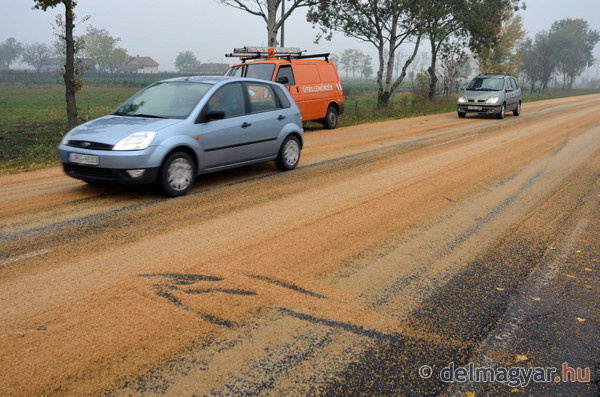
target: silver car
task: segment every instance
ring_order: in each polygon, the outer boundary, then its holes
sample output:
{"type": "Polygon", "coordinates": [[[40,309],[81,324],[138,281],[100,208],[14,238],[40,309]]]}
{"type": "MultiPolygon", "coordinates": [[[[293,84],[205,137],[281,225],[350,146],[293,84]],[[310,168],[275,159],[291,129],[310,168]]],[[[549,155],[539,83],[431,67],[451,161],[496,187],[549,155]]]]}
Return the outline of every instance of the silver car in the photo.
{"type": "Polygon", "coordinates": [[[504,119],[506,112],[512,111],[514,116],[519,116],[521,112],[521,90],[516,79],[511,76],[504,74],[481,74],[473,79],[459,97],[457,103],[458,116],[464,118],[467,113],[488,114],[495,114],[498,119],[504,119]]]}
{"type": "Polygon", "coordinates": [[[186,194],[193,185],[197,175],[272,160],[280,170],[292,170],[297,166],[303,144],[303,132],[300,112],[287,90],[279,84],[261,80],[224,77],[186,77],[166,80],[150,85],[130,98],[111,114],[80,125],[66,134],[59,145],[59,156],[66,174],[89,183],[157,183],[166,195],[174,197],[186,194]]]}

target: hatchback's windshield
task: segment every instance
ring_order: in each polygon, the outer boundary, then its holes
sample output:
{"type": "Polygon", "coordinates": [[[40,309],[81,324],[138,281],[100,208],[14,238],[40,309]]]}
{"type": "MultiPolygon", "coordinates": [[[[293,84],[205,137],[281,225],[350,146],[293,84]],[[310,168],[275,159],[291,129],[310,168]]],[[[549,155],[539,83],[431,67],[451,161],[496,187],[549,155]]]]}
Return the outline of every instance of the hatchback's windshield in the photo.
{"type": "Polygon", "coordinates": [[[275,63],[248,63],[231,67],[226,74],[227,76],[238,77],[247,77],[260,79],[265,80],[272,80],[273,75],[275,68],[275,63]]]}
{"type": "Polygon", "coordinates": [[[139,92],[130,98],[113,113],[117,115],[146,117],[167,118],[178,118],[182,119],[187,117],[199,101],[209,89],[213,85],[205,83],[183,82],[166,82],[153,85],[139,92]]]}
{"type": "Polygon", "coordinates": [[[471,83],[467,86],[467,90],[484,91],[501,91],[504,87],[504,78],[497,78],[477,77],[471,81],[471,83]]]}

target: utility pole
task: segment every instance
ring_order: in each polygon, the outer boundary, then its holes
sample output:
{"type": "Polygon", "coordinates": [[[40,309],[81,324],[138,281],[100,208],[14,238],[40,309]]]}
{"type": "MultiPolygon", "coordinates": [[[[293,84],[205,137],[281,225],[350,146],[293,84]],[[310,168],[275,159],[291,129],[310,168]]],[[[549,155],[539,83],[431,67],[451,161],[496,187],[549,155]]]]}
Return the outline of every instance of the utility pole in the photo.
{"type": "Polygon", "coordinates": [[[281,29],[281,35],[280,46],[283,47],[285,46],[284,41],[284,24],[285,6],[285,0],[281,0],[282,5],[281,10],[282,8],[281,15],[282,20],[281,29]]]}

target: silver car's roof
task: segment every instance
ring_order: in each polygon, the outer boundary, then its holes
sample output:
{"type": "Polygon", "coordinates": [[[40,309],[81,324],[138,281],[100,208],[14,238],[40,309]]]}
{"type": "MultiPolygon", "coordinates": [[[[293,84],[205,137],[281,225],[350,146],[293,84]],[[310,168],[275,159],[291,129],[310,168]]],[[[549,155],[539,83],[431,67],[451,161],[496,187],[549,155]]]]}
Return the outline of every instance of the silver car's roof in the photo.
{"type": "Polygon", "coordinates": [[[203,83],[216,84],[222,81],[227,80],[232,80],[236,78],[221,76],[187,76],[185,77],[179,77],[162,80],[161,82],[194,82],[203,83]]]}
{"type": "Polygon", "coordinates": [[[251,81],[270,84],[279,85],[279,83],[274,82],[267,80],[252,78],[243,77],[219,76],[187,76],[185,77],[179,77],[167,79],[160,81],[160,83],[169,82],[191,82],[200,83],[217,84],[224,81],[238,81],[249,82],[251,81]]]}

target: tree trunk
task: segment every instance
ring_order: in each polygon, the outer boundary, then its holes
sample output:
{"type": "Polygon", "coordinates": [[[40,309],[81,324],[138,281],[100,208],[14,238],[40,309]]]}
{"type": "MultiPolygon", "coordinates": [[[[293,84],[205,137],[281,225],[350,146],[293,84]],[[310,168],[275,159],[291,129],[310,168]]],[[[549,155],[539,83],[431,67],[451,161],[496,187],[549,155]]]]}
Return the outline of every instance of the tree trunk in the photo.
{"type": "Polygon", "coordinates": [[[275,1],[267,1],[267,28],[268,40],[267,45],[270,47],[275,47],[278,45],[277,36],[278,31],[277,20],[277,13],[278,9],[275,1]]]}
{"type": "Polygon", "coordinates": [[[437,82],[438,80],[436,74],[436,65],[437,51],[435,43],[435,38],[430,36],[431,48],[431,63],[428,71],[430,78],[428,94],[428,97],[431,102],[434,99],[437,82]]]}
{"type": "Polygon", "coordinates": [[[392,93],[387,91],[381,90],[378,93],[378,98],[377,105],[378,109],[383,109],[388,107],[390,99],[391,99],[392,93]]]}
{"type": "Polygon", "coordinates": [[[430,80],[428,92],[428,97],[431,102],[434,98],[438,79],[437,78],[435,71],[435,58],[436,57],[432,56],[432,63],[428,70],[430,76],[430,80]]]}
{"type": "Polygon", "coordinates": [[[65,29],[66,51],[66,63],[63,77],[64,79],[66,91],[66,98],[68,125],[68,131],[77,125],[77,109],[75,95],[78,87],[75,78],[75,71],[74,58],[75,48],[73,34],[73,29],[74,25],[73,20],[74,17],[72,1],[64,0],[65,10],[65,29]]]}

